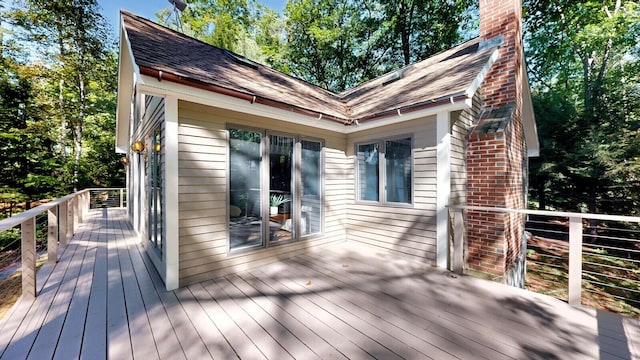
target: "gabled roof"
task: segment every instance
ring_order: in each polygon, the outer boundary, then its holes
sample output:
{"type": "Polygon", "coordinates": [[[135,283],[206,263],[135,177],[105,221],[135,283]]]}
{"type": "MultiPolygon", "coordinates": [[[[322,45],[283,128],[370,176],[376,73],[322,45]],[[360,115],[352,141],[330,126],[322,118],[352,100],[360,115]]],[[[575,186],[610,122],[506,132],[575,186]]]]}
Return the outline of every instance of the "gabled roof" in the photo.
{"type": "Polygon", "coordinates": [[[472,96],[495,59],[496,47],[479,50],[479,39],[469,41],[422,61],[385,75],[339,94],[334,93],[252,61],[226,50],[215,47],[169,29],[141,17],[122,11],[121,16],[132,57],[141,74],[153,76],[159,79],[178,82],[228,95],[244,98],[253,102],[321,115],[326,119],[337,121],[345,124],[398,114],[468,98],[472,96]]]}

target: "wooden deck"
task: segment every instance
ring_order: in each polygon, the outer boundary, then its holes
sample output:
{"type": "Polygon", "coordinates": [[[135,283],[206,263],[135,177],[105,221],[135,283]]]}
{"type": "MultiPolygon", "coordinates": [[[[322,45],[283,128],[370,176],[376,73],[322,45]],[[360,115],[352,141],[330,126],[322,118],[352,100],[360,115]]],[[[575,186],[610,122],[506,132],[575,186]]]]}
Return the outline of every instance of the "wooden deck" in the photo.
{"type": "Polygon", "coordinates": [[[90,211],[88,221],[81,226],[55,266],[45,265],[38,274],[38,297],[33,301],[20,300],[0,325],[0,355],[1,359],[100,358],[123,359],[260,359],[346,359],[451,359],[625,359],[640,358],[640,321],[603,312],[575,308],[552,298],[490,282],[434,269],[366,248],[356,248],[348,243],[310,250],[306,255],[169,292],[165,291],[157,273],[137,244],[123,209],[90,211]]]}

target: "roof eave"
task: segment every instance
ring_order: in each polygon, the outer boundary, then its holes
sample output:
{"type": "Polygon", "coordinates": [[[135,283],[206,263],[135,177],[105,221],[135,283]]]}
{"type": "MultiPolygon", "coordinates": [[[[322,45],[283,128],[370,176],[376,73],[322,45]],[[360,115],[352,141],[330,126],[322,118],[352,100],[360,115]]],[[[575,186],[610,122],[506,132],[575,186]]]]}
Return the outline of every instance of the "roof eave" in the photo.
{"type": "Polygon", "coordinates": [[[429,116],[443,112],[451,112],[466,109],[472,107],[472,100],[463,93],[458,93],[445,96],[402,107],[355,119],[345,129],[345,133],[351,133],[377,127],[384,126],[429,116]]]}
{"type": "Polygon", "coordinates": [[[130,122],[131,116],[131,99],[134,93],[134,90],[137,85],[136,80],[139,70],[134,60],[129,39],[122,18],[120,14],[120,39],[119,52],[118,75],[117,109],[116,116],[116,131],[115,148],[117,153],[124,153],[128,152],[130,122]]]}
{"type": "Polygon", "coordinates": [[[308,116],[315,117],[319,120],[329,121],[345,125],[350,121],[346,118],[342,118],[324,113],[322,112],[285,103],[265,97],[236,90],[204,82],[174,74],[154,69],[148,67],[140,66],[140,74],[155,78],[159,81],[168,81],[232,97],[247,101],[253,104],[255,103],[303,114],[308,116]]]}

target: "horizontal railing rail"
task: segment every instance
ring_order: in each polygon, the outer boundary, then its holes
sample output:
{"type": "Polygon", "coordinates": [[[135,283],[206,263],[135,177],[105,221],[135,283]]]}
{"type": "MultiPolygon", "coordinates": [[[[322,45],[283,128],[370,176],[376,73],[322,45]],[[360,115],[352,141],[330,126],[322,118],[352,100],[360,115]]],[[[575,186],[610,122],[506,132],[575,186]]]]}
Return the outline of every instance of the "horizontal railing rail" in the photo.
{"type": "MultiPolygon", "coordinates": [[[[527,225],[525,229],[530,236],[529,241],[543,242],[546,252],[531,264],[545,269],[540,271],[558,284],[567,283],[567,300],[571,305],[581,306],[583,302],[583,292],[594,293],[604,288],[609,298],[619,299],[629,303],[640,309],[640,252],[640,233],[637,229],[640,222],[640,217],[584,213],[468,206],[451,206],[450,210],[453,217],[453,242],[452,267],[455,272],[464,271],[464,243],[465,229],[463,211],[522,214],[527,216],[527,225]]],[[[535,245],[529,251],[539,250],[541,245],[535,245]]]]}
{"type": "Polygon", "coordinates": [[[36,245],[37,240],[36,225],[36,217],[47,211],[47,239],[46,243],[48,262],[54,264],[58,261],[58,249],[66,247],[68,239],[72,237],[80,223],[84,222],[90,207],[94,194],[111,191],[117,191],[119,198],[118,204],[121,208],[124,203],[124,189],[118,188],[91,188],[76,192],[48,202],[6,219],[0,220],[0,233],[18,227],[20,228],[20,254],[22,274],[22,296],[32,298],[36,296],[36,262],[37,258],[36,245]]]}
{"type": "Polygon", "coordinates": [[[123,188],[94,188],[90,189],[86,189],[90,192],[91,197],[90,204],[90,209],[105,207],[126,207],[126,190],[123,188]]]}

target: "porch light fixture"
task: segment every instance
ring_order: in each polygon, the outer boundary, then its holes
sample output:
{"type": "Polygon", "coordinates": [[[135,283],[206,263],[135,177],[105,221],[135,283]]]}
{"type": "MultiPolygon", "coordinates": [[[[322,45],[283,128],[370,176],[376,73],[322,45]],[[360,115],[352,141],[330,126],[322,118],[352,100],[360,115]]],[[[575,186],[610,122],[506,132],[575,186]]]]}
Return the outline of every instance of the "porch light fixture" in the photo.
{"type": "Polygon", "coordinates": [[[131,146],[131,150],[135,152],[140,153],[145,150],[145,146],[144,142],[140,141],[135,141],[131,146]]]}
{"type": "Polygon", "coordinates": [[[155,151],[157,152],[161,152],[161,145],[160,143],[156,143],[155,146],[155,151]]]}
{"type": "Polygon", "coordinates": [[[128,157],[124,157],[120,159],[120,161],[124,166],[125,164],[125,166],[129,164],[129,159],[128,157]]]}

